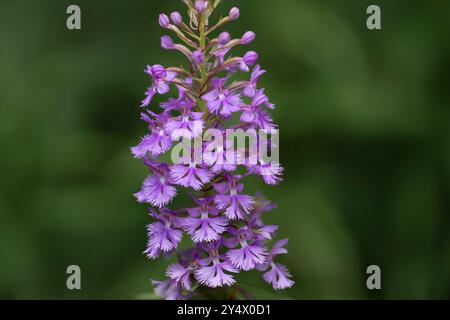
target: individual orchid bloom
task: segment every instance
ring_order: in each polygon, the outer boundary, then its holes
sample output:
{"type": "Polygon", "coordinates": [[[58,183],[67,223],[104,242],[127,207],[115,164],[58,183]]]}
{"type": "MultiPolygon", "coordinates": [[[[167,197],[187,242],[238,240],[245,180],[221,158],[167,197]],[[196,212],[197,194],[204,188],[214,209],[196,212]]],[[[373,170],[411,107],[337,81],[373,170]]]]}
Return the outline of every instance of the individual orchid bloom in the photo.
{"type": "Polygon", "coordinates": [[[171,136],[166,134],[165,128],[161,127],[155,127],[150,134],[143,136],[140,142],[137,146],[131,148],[133,155],[137,158],[143,158],[147,153],[151,153],[153,157],[164,153],[169,150],[172,144],[171,136]]]}
{"type": "MultiPolygon", "coordinates": [[[[240,38],[232,39],[230,33],[218,29],[240,17],[239,9],[234,7],[215,24],[210,21],[221,0],[182,0],[188,7],[188,20],[183,20],[182,14],[175,10],[169,15],[160,13],[159,26],[176,34],[178,44],[168,34],[161,37],[161,47],[167,50],[179,50],[187,59],[187,64],[166,68],[158,64],[147,66],[145,71],[152,79],[142,104],[141,118],[149,129],[130,151],[135,158],[141,159],[150,172],[139,190],[134,195],[138,202],[148,204],[152,221],[147,227],[148,239],[145,253],[149,259],[176,256],[176,261],[171,262],[166,271],[166,281],[152,281],[156,295],[169,300],[181,300],[215,292],[216,288],[238,286],[235,274],[252,270],[261,271],[263,280],[277,290],[291,287],[294,283],[287,268],[277,261],[277,255],[286,253],[287,240],[276,241],[277,225],[264,223],[263,218],[266,212],[274,210],[277,206],[259,195],[246,194],[247,177],[259,175],[268,186],[280,183],[283,168],[276,160],[255,157],[260,149],[273,150],[277,143],[267,137],[277,132],[270,112],[274,107],[263,89],[259,87],[259,78],[266,73],[258,63],[258,53],[250,50],[242,56],[234,56],[231,52],[237,45],[250,45],[256,38],[255,32],[247,31],[240,38]],[[242,130],[251,143],[237,143],[225,136],[229,130],[242,130]],[[155,94],[166,95],[171,88],[177,90],[172,97],[159,103],[160,108],[149,108],[155,94]],[[175,197],[185,191],[192,198],[190,203],[174,209],[175,197]],[[250,79],[244,73],[251,72],[250,79]],[[186,233],[182,248],[180,244],[186,233]]],[[[234,293],[237,287],[228,289],[234,293]]]]}
{"type": "Polygon", "coordinates": [[[240,219],[244,219],[245,215],[249,213],[250,210],[254,204],[253,198],[249,195],[241,194],[245,186],[241,183],[237,183],[234,179],[229,182],[227,182],[212,184],[217,193],[214,199],[217,206],[220,210],[225,210],[224,215],[228,218],[232,220],[240,219]]]}
{"type": "Polygon", "coordinates": [[[149,176],[145,179],[143,184],[141,190],[135,194],[136,199],[141,203],[149,203],[155,206],[160,208],[168,204],[175,196],[177,192],[168,173],[162,174],[154,171],[154,175],[149,176]]]}
{"type": "Polygon", "coordinates": [[[273,162],[264,162],[261,158],[259,162],[257,165],[250,167],[250,171],[259,174],[267,185],[274,185],[280,183],[278,182],[282,181],[281,175],[283,170],[283,167],[277,162],[271,161],[273,162]]]}
{"type": "Polygon", "coordinates": [[[154,65],[152,66],[147,66],[147,68],[144,72],[150,75],[152,78],[153,83],[152,84],[145,93],[146,97],[141,103],[141,107],[147,107],[151,102],[153,97],[156,93],[163,94],[168,93],[170,89],[169,84],[176,78],[177,74],[176,72],[168,71],[161,65],[154,65]]]}
{"type": "Polygon", "coordinates": [[[216,207],[207,205],[205,202],[199,207],[186,209],[188,213],[188,216],[184,218],[180,218],[180,225],[192,238],[195,243],[204,242],[212,242],[220,239],[220,235],[225,232],[228,226],[228,221],[226,218],[219,216],[219,211],[216,207]]]}
{"type": "Polygon", "coordinates": [[[258,54],[256,52],[252,51],[245,53],[244,57],[239,60],[239,66],[240,70],[244,72],[248,72],[250,70],[249,66],[253,65],[257,62],[258,58],[258,54]]]}
{"type": "Polygon", "coordinates": [[[167,275],[170,279],[174,280],[181,285],[182,288],[188,291],[190,291],[192,287],[192,282],[190,277],[192,268],[189,266],[184,266],[179,263],[173,263],[175,264],[170,265],[167,270],[167,275]]]}
{"type": "Polygon", "coordinates": [[[174,183],[188,188],[188,187],[192,188],[198,192],[205,184],[210,182],[213,176],[209,169],[205,167],[199,166],[192,161],[192,162],[185,164],[175,164],[170,167],[170,175],[174,182],[174,183]]]}
{"type": "Polygon", "coordinates": [[[244,95],[248,96],[249,97],[253,97],[256,93],[258,83],[259,79],[266,71],[261,69],[260,65],[256,65],[253,70],[250,79],[247,86],[245,87],[243,91],[244,95]]]}
{"type": "Polygon", "coordinates": [[[267,256],[267,262],[263,264],[257,266],[258,270],[262,271],[266,271],[263,275],[263,279],[274,287],[274,289],[285,289],[291,287],[294,283],[294,281],[290,279],[291,275],[285,266],[274,261],[275,256],[282,254],[286,254],[287,250],[283,247],[288,243],[288,239],[283,239],[278,241],[277,241],[269,252],[267,256]]]}
{"type": "Polygon", "coordinates": [[[261,108],[262,104],[263,105],[273,108],[273,105],[269,101],[263,90],[258,90],[252,98],[251,103],[244,108],[244,111],[241,115],[240,119],[242,122],[251,124],[256,127],[268,133],[274,132],[276,127],[273,123],[272,117],[269,113],[261,108]]]}
{"type": "Polygon", "coordinates": [[[227,253],[227,257],[234,267],[246,271],[253,269],[257,266],[256,265],[264,264],[266,261],[267,250],[263,247],[263,243],[261,241],[257,241],[254,233],[246,226],[245,226],[236,231],[230,230],[228,231],[235,234],[233,238],[227,238],[228,246],[234,247],[231,243],[237,244],[238,248],[234,249],[230,249],[227,253]]]}
{"type": "Polygon", "coordinates": [[[294,281],[290,279],[291,275],[285,266],[278,263],[271,263],[270,266],[271,269],[265,273],[264,273],[263,277],[265,281],[273,286],[276,290],[290,288],[294,283],[294,281]]]}
{"type": "Polygon", "coordinates": [[[217,115],[219,114],[224,117],[228,117],[234,112],[238,111],[240,106],[242,102],[240,95],[236,93],[231,92],[228,90],[223,88],[223,84],[228,80],[224,78],[222,79],[216,79],[213,83],[213,90],[209,92],[202,96],[202,99],[207,102],[209,110],[213,113],[217,115]]]}
{"type": "Polygon", "coordinates": [[[164,127],[168,117],[167,113],[162,113],[158,115],[154,115],[156,120],[152,120],[146,113],[142,113],[141,117],[150,124],[151,132],[150,134],[146,134],[141,140],[139,144],[131,148],[131,150],[135,158],[142,158],[149,154],[150,154],[154,157],[158,156],[164,153],[169,150],[172,145],[172,141],[171,136],[164,127]]]}
{"type": "Polygon", "coordinates": [[[192,139],[202,134],[204,127],[203,112],[190,112],[185,110],[181,115],[170,119],[165,125],[165,129],[170,132],[172,140],[178,140],[179,138],[183,138],[192,139]]]}
{"type": "Polygon", "coordinates": [[[199,269],[195,271],[195,278],[202,284],[208,287],[213,288],[225,286],[229,286],[233,285],[236,281],[233,276],[226,272],[237,273],[238,271],[232,265],[229,261],[220,256],[216,245],[206,246],[208,257],[200,261],[200,265],[199,269]]]}
{"type": "Polygon", "coordinates": [[[225,141],[225,145],[216,141],[212,141],[205,144],[205,150],[203,153],[203,160],[210,168],[211,172],[216,174],[222,171],[231,172],[236,170],[236,166],[231,159],[237,159],[237,153],[232,149],[232,145],[231,141],[225,141]]]}
{"type": "Polygon", "coordinates": [[[176,217],[173,212],[166,209],[161,209],[161,214],[158,214],[154,211],[151,212],[151,216],[157,220],[156,222],[149,224],[147,228],[148,232],[148,239],[147,248],[144,252],[148,258],[153,259],[157,258],[162,252],[168,253],[176,249],[182,237],[182,232],[176,226],[176,217]]]}
{"type": "Polygon", "coordinates": [[[167,300],[184,300],[188,299],[189,296],[182,293],[182,289],[179,281],[178,281],[174,279],[167,279],[169,280],[160,281],[152,280],[152,283],[155,289],[155,293],[160,296],[165,298],[167,300]]]}

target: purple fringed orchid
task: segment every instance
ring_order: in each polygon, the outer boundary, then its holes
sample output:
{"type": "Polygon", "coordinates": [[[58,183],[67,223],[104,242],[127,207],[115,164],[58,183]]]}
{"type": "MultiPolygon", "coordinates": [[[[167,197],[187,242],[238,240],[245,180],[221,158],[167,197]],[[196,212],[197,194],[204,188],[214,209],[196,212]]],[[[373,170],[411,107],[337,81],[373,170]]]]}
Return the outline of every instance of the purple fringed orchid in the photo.
{"type": "MultiPolygon", "coordinates": [[[[177,44],[168,36],[161,37],[161,45],[164,49],[180,51],[190,61],[186,67],[164,67],[158,64],[146,67],[145,71],[150,77],[151,83],[141,104],[142,109],[141,119],[146,122],[149,130],[131,150],[134,157],[142,159],[150,172],[135,196],[139,203],[147,203],[153,222],[148,225],[148,244],[144,252],[149,259],[176,254],[177,261],[169,265],[166,274],[168,279],[161,281],[152,281],[156,294],[166,299],[188,299],[199,294],[201,287],[210,288],[238,286],[234,274],[255,269],[262,272],[262,279],[277,290],[291,287],[294,283],[287,268],[277,261],[279,255],[286,253],[287,238],[276,242],[274,238],[279,226],[265,224],[262,219],[264,213],[277,207],[259,194],[251,195],[245,187],[245,180],[251,176],[260,177],[265,184],[274,185],[280,183],[283,169],[279,162],[260,158],[250,162],[253,146],[233,148],[233,143],[228,140],[205,139],[206,131],[213,129],[223,135],[230,129],[258,130],[270,134],[277,130],[269,111],[275,107],[258,84],[260,77],[267,72],[257,63],[258,54],[251,50],[241,57],[228,56],[234,46],[250,44],[255,38],[255,33],[247,30],[239,39],[233,39],[227,31],[213,35],[220,27],[239,18],[239,8],[232,8],[228,16],[222,18],[214,25],[209,22],[210,16],[221,1],[182,0],[187,6],[190,21],[184,22],[180,12],[159,15],[159,25],[165,29],[173,31],[183,43],[177,44]],[[193,202],[183,208],[170,208],[172,200],[185,188],[193,202]],[[177,90],[177,96],[159,104],[159,108],[150,105],[155,95],[165,95],[172,90],[177,90]],[[188,152],[180,157],[182,161],[173,161],[174,148],[181,144],[188,152]],[[184,234],[191,247],[187,249],[178,250],[184,234]],[[246,80],[232,80],[238,72],[243,73],[246,80]],[[200,159],[190,157],[199,150],[203,153],[200,159]],[[198,145],[189,143],[200,138],[198,145]]],[[[273,145],[266,140],[258,140],[255,144],[259,148],[273,145]]]]}

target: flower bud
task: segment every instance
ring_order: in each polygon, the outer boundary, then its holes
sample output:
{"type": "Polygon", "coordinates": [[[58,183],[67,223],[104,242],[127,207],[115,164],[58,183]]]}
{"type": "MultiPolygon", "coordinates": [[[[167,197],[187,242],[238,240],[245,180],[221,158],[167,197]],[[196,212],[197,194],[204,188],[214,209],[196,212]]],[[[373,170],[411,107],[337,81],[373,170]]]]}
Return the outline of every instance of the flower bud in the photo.
{"type": "Polygon", "coordinates": [[[167,50],[173,49],[174,45],[174,44],[173,40],[168,36],[166,35],[161,37],[161,47],[167,50]]]}
{"type": "Polygon", "coordinates": [[[164,15],[163,13],[159,15],[159,25],[163,28],[168,28],[170,24],[170,22],[169,18],[165,13],[164,15]]]}
{"type": "Polygon", "coordinates": [[[179,25],[182,23],[182,17],[180,13],[176,11],[174,13],[173,11],[170,15],[171,20],[173,24],[178,26],[179,25]]]}
{"type": "Polygon", "coordinates": [[[202,13],[207,7],[208,3],[207,1],[199,0],[197,0],[194,5],[195,9],[198,13],[202,13]]]}
{"type": "Polygon", "coordinates": [[[235,7],[234,7],[230,10],[229,15],[230,20],[237,20],[240,16],[240,12],[239,8],[235,7]]]}
{"type": "Polygon", "coordinates": [[[240,43],[246,45],[250,43],[256,38],[256,34],[255,33],[251,31],[247,31],[242,37],[240,43]]]}
{"type": "Polygon", "coordinates": [[[258,54],[257,53],[253,51],[249,51],[244,55],[243,60],[247,65],[253,65],[257,62],[258,58],[258,54]]]}
{"type": "Polygon", "coordinates": [[[201,50],[197,50],[193,52],[191,56],[191,59],[193,63],[198,65],[202,63],[203,61],[203,55],[201,50]]]}
{"type": "Polygon", "coordinates": [[[218,41],[219,45],[223,45],[222,46],[226,44],[231,41],[231,37],[229,33],[227,32],[223,32],[219,34],[218,41]]]}

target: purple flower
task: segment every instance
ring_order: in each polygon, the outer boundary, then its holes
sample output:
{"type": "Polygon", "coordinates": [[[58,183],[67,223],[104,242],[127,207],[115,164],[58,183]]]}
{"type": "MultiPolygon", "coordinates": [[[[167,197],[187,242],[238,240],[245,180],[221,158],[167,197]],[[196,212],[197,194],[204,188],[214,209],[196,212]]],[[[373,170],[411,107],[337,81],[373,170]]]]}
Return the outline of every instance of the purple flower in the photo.
{"type": "Polygon", "coordinates": [[[249,105],[242,108],[244,111],[241,115],[240,120],[245,123],[250,123],[255,127],[269,133],[273,132],[276,127],[273,123],[271,115],[266,111],[261,108],[262,104],[268,106],[272,108],[273,106],[269,101],[263,90],[258,90],[252,98],[252,102],[249,105]]]}
{"type": "Polygon", "coordinates": [[[261,159],[259,164],[251,168],[252,171],[255,172],[261,176],[266,184],[270,185],[274,185],[279,183],[282,179],[280,176],[283,170],[283,169],[279,163],[275,162],[267,162],[267,163],[262,160],[261,159]]]}
{"type": "Polygon", "coordinates": [[[179,185],[186,187],[190,187],[197,191],[201,189],[203,185],[210,182],[213,176],[210,171],[206,168],[200,167],[193,162],[186,164],[182,164],[172,165],[170,168],[170,174],[174,182],[179,185]]]}
{"type": "Polygon", "coordinates": [[[256,93],[257,84],[259,79],[266,71],[261,69],[260,65],[256,65],[253,70],[251,76],[250,80],[248,84],[244,89],[243,91],[244,95],[248,96],[249,97],[253,97],[256,93]]]}
{"type": "MultiPolygon", "coordinates": [[[[203,160],[210,168],[211,172],[216,174],[222,171],[230,172],[235,170],[236,168],[235,160],[237,156],[235,151],[231,150],[225,150],[224,146],[218,141],[213,141],[206,144],[205,149],[203,153],[203,160]]],[[[232,141],[226,141],[225,144],[227,148],[232,149],[232,141]]]]}
{"type": "Polygon", "coordinates": [[[217,193],[214,199],[218,209],[226,211],[224,213],[227,218],[234,220],[237,219],[244,219],[245,215],[249,213],[250,210],[254,204],[253,198],[249,196],[244,194],[239,194],[243,191],[244,185],[241,183],[237,183],[234,179],[229,182],[220,183],[212,184],[217,193]]]}
{"type": "Polygon", "coordinates": [[[166,94],[170,88],[168,83],[174,80],[177,75],[175,72],[167,71],[163,66],[159,65],[152,66],[147,66],[147,69],[144,71],[152,77],[153,82],[152,86],[150,86],[146,92],[146,97],[141,104],[141,108],[149,105],[153,97],[157,93],[162,94],[166,94]]]}
{"type": "Polygon", "coordinates": [[[248,52],[247,52],[241,60],[240,63],[239,67],[241,71],[247,72],[249,71],[249,67],[250,65],[254,65],[258,59],[258,55],[256,52],[252,51],[248,52]]]}
{"type": "Polygon", "coordinates": [[[220,212],[215,207],[204,204],[199,207],[187,209],[188,217],[181,219],[180,226],[190,235],[195,243],[202,242],[209,242],[218,240],[220,236],[226,229],[228,225],[228,221],[226,218],[218,216],[220,212]]]}
{"type": "Polygon", "coordinates": [[[190,139],[194,138],[202,134],[204,126],[204,121],[202,120],[203,112],[192,112],[184,111],[182,115],[175,117],[171,119],[166,123],[165,128],[171,135],[172,140],[176,140],[182,137],[190,139]]]}
{"type": "Polygon", "coordinates": [[[258,265],[263,265],[266,261],[267,250],[262,246],[262,241],[255,241],[255,234],[245,226],[236,231],[229,230],[230,233],[234,233],[236,235],[232,238],[228,238],[227,241],[229,247],[234,247],[238,244],[239,248],[235,249],[231,249],[227,252],[226,256],[233,266],[239,269],[246,271],[253,269],[258,265]]]}
{"type": "Polygon", "coordinates": [[[153,211],[152,210],[151,214],[153,218],[157,219],[157,221],[151,224],[149,224],[147,228],[148,232],[148,239],[147,248],[144,252],[148,258],[153,259],[157,258],[161,252],[170,252],[176,249],[182,237],[182,232],[175,227],[175,221],[176,217],[171,211],[165,210],[159,214],[153,211]]]}
{"type": "Polygon", "coordinates": [[[218,42],[219,46],[223,47],[225,45],[231,41],[231,37],[229,33],[227,32],[221,32],[218,38],[218,42]]]}
{"type": "Polygon", "coordinates": [[[152,280],[152,283],[155,288],[155,293],[159,296],[164,298],[167,300],[184,300],[188,298],[188,295],[186,295],[182,294],[180,285],[178,281],[176,280],[170,280],[160,281],[152,280]]]}
{"type": "Polygon", "coordinates": [[[291,276],[286,267],[280,264],[276,263],[271,263],[271,269],[265,273],[264,273],[263,277],[266,282],[270,284],[275,288],[273,289],[283,289],[290,288],[294,283],[295,282],[288,278],[292,277],[291,276]]]}
{"type": "Polygon", "coordinates": [[[209,252],[209,256],[206,258],[201,260],[200,263],[201,267],[195,271],[195,278],[202,284],[208,287],[214,288],[224,286],[231,286],[236,282],[233,276],[226,273],[225,271],[235,273],[239,272],[231,264],[230,262],[221,258],[216,248],[214,247],[210,247],[209,252]]]}
{"type": "Polygon", "coordinates": [[[198,0],[196,1],[194,6],[196,10],[198,13],[202,13],[206,9],[208,5],[208,1],[202,0],[198,0]]]}
{"type": "Polygon", "coordinates": [[[190,277],[191,272],[191,268],[189,266],[185,267],[178,263],[177,263],[170,265],[167,270],[167,276],[171,279],[177,281],[175,282],[181,284],[182,288],[189,291],[191,290],[192,284],[190,277]]]}
{"type": "Polygon", "coordinates": [[[155,172],[153,176],[148,176],[145,180],[140,191],[135,194],[136,199],[141,203],[145,202],[161,208],[169,203],[175,196],[177,192],[175,187],[171,184],[171,180],[168,174],[160,174],[155,172]]]}
{"type": "Polygon", "coordinates": [[[294,283],[294,281],[290,279],[291,275],[285,266],[274,262],[274,258],[276,255],[288,253],[284,246],[288,243],[288,239],[283,239],[276,242],[268,254],[266,263],[256,266],[261,271],[266,271],[270,266],[270,270],[269,270],[263,274],[263,279],[274,287],[274,289],[283,289],[291,287],[294,283]]]}
{"type": "Polygon", "coordinates": [[[216,79],[213,85],[214,89],[206,94],[202,96],[202,99],[207,102],[209,110],[216,115],[219,114],[224,117],[228,117],[234,112],[238,111],[240,106],[243,103],[239,94],[230,92],[229,90],[223,89],[223,86],[226,80],[227,79],[216,79]]]}
{"type": "Polygon", "coordinates": [[[172,143],[171,138],[164,127],[164,122],[167,121],[167,114],[161,114],[156,117],[156,120],[151,120],[146,114],[142,114],[142,117],[146,119],[151,125],[151,133],[144,136],[138,145],[131,148],[131,150],[135,158],[141,158],[145,157],[149,153],[155,157],[160,155],[164,153],[171,147],[172,143]]]}

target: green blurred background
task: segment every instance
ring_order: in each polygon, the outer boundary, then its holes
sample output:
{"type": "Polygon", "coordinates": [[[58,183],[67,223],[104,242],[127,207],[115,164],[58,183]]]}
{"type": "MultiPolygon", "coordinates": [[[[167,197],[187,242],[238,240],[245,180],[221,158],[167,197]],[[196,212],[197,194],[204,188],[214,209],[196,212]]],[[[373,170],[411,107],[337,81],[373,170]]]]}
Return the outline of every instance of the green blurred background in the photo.
{"type": "MultiPolygon", "coordinates": [[[[450,172],[449,141],[450,1],[272,0],[225,0],[220,9],[225,15],[234,4],[241,8],[241,18],[227,29],[238,38],[247,30],[254,30],[258,37],[251,47],[260,53],[260,64],[269,71],[261,82],[277,107],[273,117],[280,127],[281,159],[286,169],[284,184],[270,188],[255,180],[250,189],[263,191],[280,207],[266,216],[267,221],[280,224],[280,237],[290,237],[289,253],[281,259],[292,272],[297,285],[278,296],[297,299],[422,298],[450,298],[450,217],[449,192],[450,172]],[[382,31],[369,31],[366,27],[366,9],[369,4],[379,4],[382,10],[382,31]],[[380,265],[382,272],[382,291],[366,290],[366,267],[372,264],[380,265]]],[[[145,226],[150,220],[144,206],[137,204],[131,196],[138,189],[147,172],[140,161],[132,159],[129,150],[145,132],[145,126],[139,119],[139,103],[148,84],[148,77],[142,72],[146,64],[178,65],[185,62],[179,54],[162,51],[158,40],[164,33],[157,24],[158,13],[185,9],[179,0],[40,1],[0,0],[0,298],[14,299],[135,298],[152,292],[149,279],[162,279],[168,260],[148,261],[142,253],[146,243],[145,226]],[[77,3],[82,9],[82,31],[66,30],[66,7],[77,3]],[[66,267],[71,264],[80,265],[82,272],[82,291],[66,290],[66,267]]],[[[255,272],[239,277],[260,298],[271,297],[270,289],[255,272]]],[[[178,199],[175,206],[184,204],[178,199]]]]}

